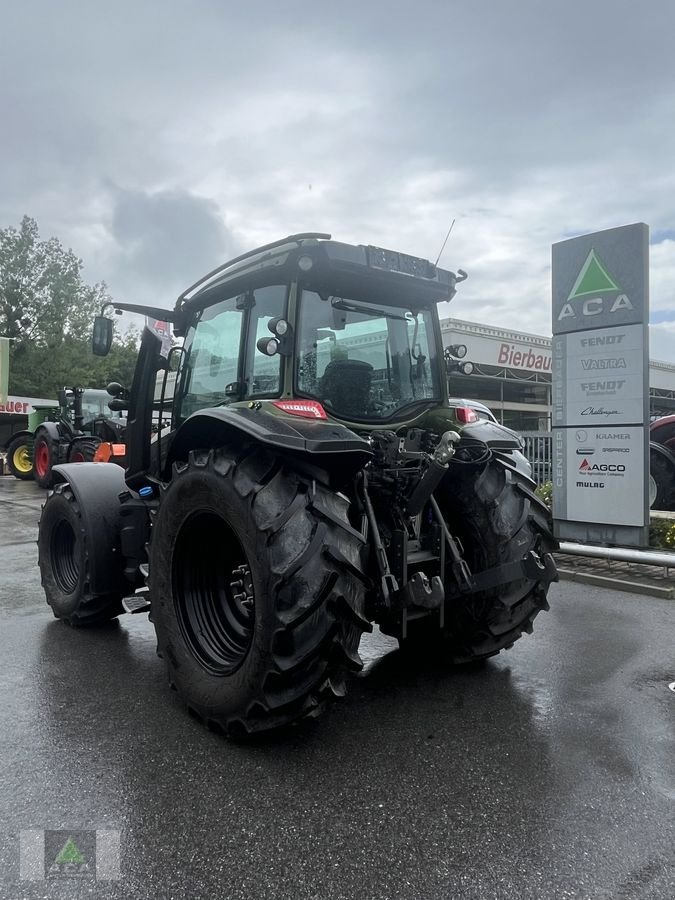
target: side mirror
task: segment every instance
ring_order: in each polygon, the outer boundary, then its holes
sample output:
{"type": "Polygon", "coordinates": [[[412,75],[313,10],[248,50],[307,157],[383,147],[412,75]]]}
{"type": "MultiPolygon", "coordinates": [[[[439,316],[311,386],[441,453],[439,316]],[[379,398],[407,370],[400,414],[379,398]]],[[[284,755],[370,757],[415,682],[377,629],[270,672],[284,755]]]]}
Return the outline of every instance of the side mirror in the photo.
{"type": "Polygon", "coordinates": [[[109,354],[112,345],[113,335],[113,321],[105,316],[96,316],[94,320],[94,325],[92,339],[92,350],[94,355],[103,357],[109,354]]]}

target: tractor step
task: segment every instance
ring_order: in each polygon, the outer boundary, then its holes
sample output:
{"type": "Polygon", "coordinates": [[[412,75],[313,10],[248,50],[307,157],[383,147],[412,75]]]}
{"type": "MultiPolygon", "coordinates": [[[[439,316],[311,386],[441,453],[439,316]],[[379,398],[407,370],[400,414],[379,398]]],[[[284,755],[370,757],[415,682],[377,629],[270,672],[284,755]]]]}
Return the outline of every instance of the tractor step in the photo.
{"type": "Polygon", "coordinates": [[[122,599],[122,605],[126,613],[131,614],[136,614],[149,612],[151,605],[145,596],[130,596],[122,599]]]}
{"type": "Polygon", "coordinates": [[[439,561],[440,557],[436,554],[430,551],[424,550],[413,550],[408,553],[407,558],[407,562],[408,566],[421,564],[426,562],[439,561]]]}

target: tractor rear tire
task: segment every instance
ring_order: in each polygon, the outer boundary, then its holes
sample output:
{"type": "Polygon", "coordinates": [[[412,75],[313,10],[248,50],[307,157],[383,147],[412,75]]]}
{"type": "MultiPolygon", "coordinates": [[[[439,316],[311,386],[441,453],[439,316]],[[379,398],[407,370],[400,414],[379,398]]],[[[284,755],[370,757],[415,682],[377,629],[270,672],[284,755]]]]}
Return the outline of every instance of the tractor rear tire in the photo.
{"type": "Polygon", "coordinates": [[[38,431],[35,438],[33,453],[33,471],[35,480],[42,488],[51,488],[53,485],[53,474],[52,470],[58,459],[56,446],[49,434],[44,431],[38,431]]]}
{"type": "MultiPolygon", "coordinates": [[[[484,468],[463,470],[453,466],[436,494],[451,533],[461,541],[465,559],[474,574],[522,559],[530,550],[541,556],[555,549],[550,512],[534,493],[534,484],[528,477],[494,458],[484,468]]],[[[464,597],[457,591],[446,591],[444,629],[440,629],[436,618],[412,620],[403,649],[421,651],[440,650],[444,658],[456,664],[472,663],[487,659],[512,646],[523,634],[532,632],[534,619],[543,610],[548,610],[547,593],[550,582],[523,577],[464,597]]],[[[447,584],[452,584],[452,576],[448,574],[447,584]]]]}
{"type": "Polygon", "coordinates": [[[89,583],[89,559],[91,551],[81,512],[69,484],[58,484],[43,506],[38,539],[38,554],[41,579],[49,605],[55,617],[73,626],[85,626],[100,625],[116,617],[123,612],[121,593],[93,593],[89,583]]]}
{"type": "Polygon", "coordinates": [[[649,473],[653,483],[655,496],[650,505],[652,509],[664,511],[672,511],[675,507],[675,467],[657,450],[650,450],[650,468],[649,473]]]}
{"type": "Polygon", "coordinates": [[[348,501],[315,480],[295,472],[271,452],[252,446],[191,452],[188,462],[175,465],[172,480],[162,495],[151,533],[148,583],[159,654],[166,660],[170,683],[194,714],[213,729],[239,739],[319,714],[328,698],[345,693],[345,673],[362,669],[358,648],[362,632],[371,628],[364,616],[365,582],[362,559],[366,540],[348,523],[348,501]]]}
{"type": "Polygon", "coordinates": [[[100,443],[99,438],[83,438],[75,441],[70,447],[69,452],[68,461],[73,463],[78,462],[93,462],[96,451],[100,443]]]}
{"type": "Polygon", "coordinates": [[[31,455],[30,439],[24,436],[11,440],[7,446],[6,452],[7,466],[11,474],[16,478],[22,480],[32,480],[34,476],[31,455]]]}

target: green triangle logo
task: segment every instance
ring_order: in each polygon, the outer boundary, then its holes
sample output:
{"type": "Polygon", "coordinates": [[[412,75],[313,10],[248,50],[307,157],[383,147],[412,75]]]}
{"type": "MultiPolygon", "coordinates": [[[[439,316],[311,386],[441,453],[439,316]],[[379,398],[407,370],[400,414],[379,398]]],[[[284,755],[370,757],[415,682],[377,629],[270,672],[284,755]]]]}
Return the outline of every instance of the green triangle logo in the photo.
{"type": "Polygon", "coordinates": [[[79,849],[73,841],[70,837],[54,861],[57,865],[71,863],[80,864],[85,863],[85,859],[79,849]]]}
{"type": "Polygon", "coordinates": [[[621,289],[614,281],[603,266],[594,250],[592,248],[579,273],[567,301],[580,297],[612,291],[620,291],[621,289]]]}

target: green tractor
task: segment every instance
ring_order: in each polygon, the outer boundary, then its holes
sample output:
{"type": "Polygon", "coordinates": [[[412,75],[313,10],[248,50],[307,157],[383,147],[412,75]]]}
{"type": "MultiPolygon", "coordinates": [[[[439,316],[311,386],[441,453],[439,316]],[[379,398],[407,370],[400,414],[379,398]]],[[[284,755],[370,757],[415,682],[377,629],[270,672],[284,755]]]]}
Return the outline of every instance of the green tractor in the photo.
{"type": "Polygon", "coordinates": [[[73,387],[59,391],[59,407],[38,407],[29,417],[29,428],[12,436],[6,451],[9,471],[17,478],[25,480],[35,479],[41,487],[50,488],[53,484],[53,468],[60,462],[92,462],[99,444],[104,441],[117,445],[123,444],[125,423],[118,413],[111,416],[108,406],[110,395],[106,390],[88,389],[73,387]]]}
{"type": "MultiPolygon", "coordinates": [[[[115,303],[115,307],[171,321],[175,335],[185,340],[164,360],[158,336],[145,329],[131,388],[117,391],[117,406],[128,408],[126,473],[116,466],[58,465],[54,470],[56,485],[43,508],[38,541],[42,583],[54,615],[73,625],[96,625],[126,613],[149,611],[172,688],[205,724],[235,737],[268,730],[318,714],[327,699],[343,693],[347,674],[360,670],[359,639],[374,623],[408,649],[462,664],[484,660],[513,645],[547,606],[547,588],[557,576],[551,553],[555,546],[548,509],[538,500],[517,436],[465,406],[449,404],[446,373],[467,348],[443,348],[436,304],[450,300],[465,274],[441,270],[426,260],[374,247],[342,244],[323,234],[298,234],[251,251],[214,270],[179,296],[173,311],[115,303]],[[170,427],[158,429],[152,423],[170,415],[170,427]],[[158,371],[164,387],[155,395],[158,371]]],[[[94,326],[94,352],[107,353],[112,339],[112,321],[101,314],[94,326]]]]}
{"type": "Polygon", "coordinates": [[[6,447],[6,462],[9,473],[21,480],[33,480],[33,457],[34,435],[39,425],[47,421],[57,421],[62,413],[58,406],[38,406],[28,415],[28,429],[17,432],[12,435],[6,447]]]}

